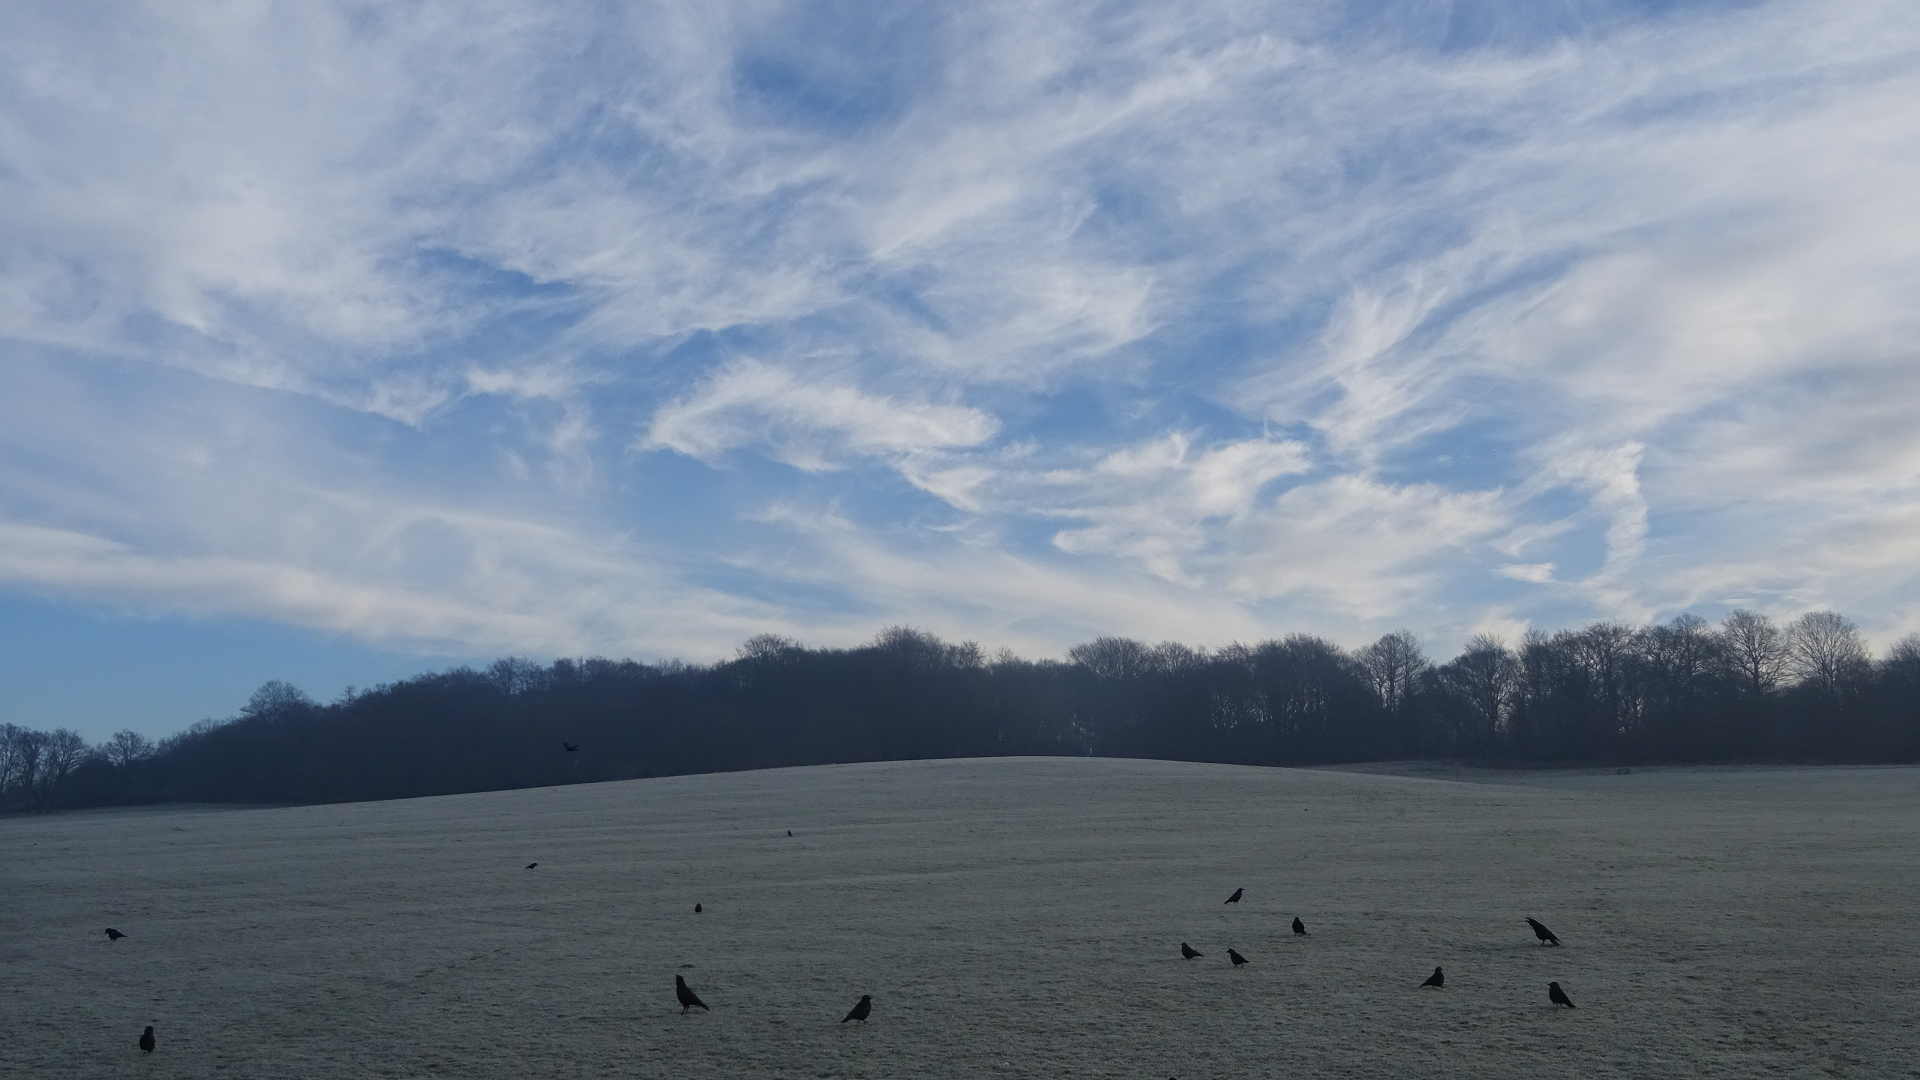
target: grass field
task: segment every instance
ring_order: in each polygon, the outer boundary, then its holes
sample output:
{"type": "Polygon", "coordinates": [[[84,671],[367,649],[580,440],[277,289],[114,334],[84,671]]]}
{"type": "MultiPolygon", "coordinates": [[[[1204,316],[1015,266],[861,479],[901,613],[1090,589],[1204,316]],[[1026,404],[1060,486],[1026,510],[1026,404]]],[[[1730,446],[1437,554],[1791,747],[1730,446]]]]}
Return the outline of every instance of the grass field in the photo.
{"type": "Polygon", "coordinates": [[[391,802],[277,809],[159,809],[0,819],[0,1075],[62,1077],[1396,1077],[1920,1076],[1920,769],[1657,770],[1421,776],[1091,759],[1002,759],[878,764],[676,778],[391,802]],[[683,1017],[672,992],[678,973],[713,1007],[683,1017]],[[875,997],[870,1023],[837,1023],[863,992],[875,997]],[[1541,948],[1524,917],[1541,918],[1566,944],[1541,948]],[[1568,989],[1577,1011],[1548,1005],[1549,979],[1568,989]],[[1446,967],[1445,990],[1416,989],[1436,964],[1446,967]],[[151,1057],[134,1045],[148,1023],[160,1041],[151,1057]],[[1207,955],[1183,961],[1183,939],[1207,955]],[[1253,961],[1234,970],[1228,946],[1253,961]]]}

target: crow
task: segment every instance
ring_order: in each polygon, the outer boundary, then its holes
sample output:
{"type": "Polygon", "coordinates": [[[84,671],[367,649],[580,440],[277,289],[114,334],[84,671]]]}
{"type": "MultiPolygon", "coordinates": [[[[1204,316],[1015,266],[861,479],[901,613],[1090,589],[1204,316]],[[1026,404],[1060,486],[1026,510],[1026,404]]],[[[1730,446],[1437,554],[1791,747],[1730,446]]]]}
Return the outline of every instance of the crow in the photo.
{"type": "Polygon", "coordinates": [[[1437,966],[1434,971],[1421,985],[1422,988],[1430,986],[1436,988],[1444,988],[1445,978],[1441,967],[1437,966]]]}
{"type": "Polygon", "coordinates": [[[1224,903],[1229,904],[1239,903],[1244,892],[1244,888],[1237,888],[1234,892],[1224,903]]]}
{"type": "Polygon", "coordinates": [[[576,744],[571,744],[563,741],[563,745],[564,751],[570,753],[577,752],[580,747],[576,744]]]}
{"type": "Polygon", "coordinates": [[[1561,944],[1553,932],[1544,925],[1536,920],[1528,917],[1527,921],[1535,933],[1540,942],[1544,945],[1552,945],[1557,946],[1561,944]]]}
{"type": "Polygon", "coordinates": [[[1231,963],[1236,968],[1249,962],[1246,958],[1230,947],[1228,951],[1231,963]]]}
{"type": "Polygon", "coordinates": [[[1189,960],[1203,956],[1205,955],[1190,947],[1188,943],[1182,942],[1180,947],[1183,957],[1189,960]]]}
{"type": "Polygon", "coordinates": [[[793,835],[792,831],[788,829],[787,834],[788,837],[792,837],[793,835]]]}
{"type": "Polygon", "coordinates": [[[113,928],[106,928],[105,933],[110,941],[116,941],[126,936],[124,933],[113,928]]]}
{"type": "Polygon", "coordinates": [[[1550,982],[1548,986],[1549,1001],[1554,1005],[1566,1005],[1569,1009],[1576,1008],[1568,996],[1557,982],[1550,982]]]}
{"type": "Polygon", "coordinates": [[[527,864],[525,868],[530,870],[536,868],[538,864],[536,861],[531,863],[527,864]]]}
{"type": "Polygon", "coordinates": [[[699,914],[703,912],[703,907],[700,903],[696,903],[695,910],[694,908],[696,914],[699,914]]]}
{"type": "Polygon", "coordinates": [[[150,1053],[154,1050],[156,1045],[153,1026],[148,1025],[139,1039],[138,1044],[143,1053],[150,1053]]]}
{"type": "Polygon", "coordinates": [[[864,1023],[870,1015],[872,1006],[870,995],[863,995],[859,1001],[843,1019],[841,1023],[845,1023],[854,1020],[858,1020],[864,1023]]]}
{"type": "Polygon", "coordinates": [[[1299,917],[1295,917],[1292,922],[1292,927],[1293,933],[1297,936],[1307,936],[1307,931],[1302,921],[1299,917]]]}
{"type": "Polygon", "coordinates": [[[711,1011],[707,1005],[688,987],[682,976],[675,975],[675,990],[677,998],[683,1009],[683,1015],[689,1011],[691,1007],[699,1007],[706,1011],[711,1011]]]}

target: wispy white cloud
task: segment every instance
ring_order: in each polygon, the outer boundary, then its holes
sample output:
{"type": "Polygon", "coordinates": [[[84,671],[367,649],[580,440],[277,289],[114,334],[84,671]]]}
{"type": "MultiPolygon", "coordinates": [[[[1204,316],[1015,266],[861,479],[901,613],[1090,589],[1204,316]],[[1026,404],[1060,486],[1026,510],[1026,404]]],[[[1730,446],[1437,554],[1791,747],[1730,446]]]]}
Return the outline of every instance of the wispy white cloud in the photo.
{"type": "Polygon", "coordinates": [[[835,467],[838,455],[907,455],[920,451],[977,445],[991,438],[999,427],[992,417],[971,407],[902,400],[867,393],[853,386],[817,383],[780,368],[749,359],[731,364],[687,398],[667,404],[657,412],[639,446],[674,450],[705,460],[750,444],[765,447],[787,463],[811,471],[835,467]]]}
{"type": "Polygon", "coordinates": [[[869,616],[1055,648],[1085,629],[1215,639],[1295,629],[1465,628],[1742,603],[1841,606],[1881,633],[1920,619],[1911,515],[1920,507],[1920,357],[1920,155],[1910,111],[1920,88],[1920,10],[1893,0],[1700,5],[1655,16],[1632,4],[1541,5],[1483,25],[1465,8],[1410,2],[1359,22],[1345,4],[992,4],[937,15],[755,2],[571,11],[503,5],[156,7],[101,17],[79,5],[10,12],[0,53],[0,344],[10,437],[0,441],[0,502],[12,582],[191,611],[204,601],[383,641],[468,639],[472,648],[643,648],[710,656],[720,638],[757,627],[844,635],[869,616]],[[672,609],[683,649],[618,612],[672,609]]]}

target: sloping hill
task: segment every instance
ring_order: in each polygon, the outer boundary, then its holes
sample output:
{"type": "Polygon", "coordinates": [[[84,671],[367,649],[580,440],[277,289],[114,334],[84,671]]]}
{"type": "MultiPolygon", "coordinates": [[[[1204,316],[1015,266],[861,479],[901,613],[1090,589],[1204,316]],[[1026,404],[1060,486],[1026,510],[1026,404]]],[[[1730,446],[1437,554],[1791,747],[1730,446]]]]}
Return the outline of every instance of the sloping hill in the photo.
{"type": "Polygon", "coordinates": [[[852,765],[269,810],[161,809],[0,820],[5,962],[0,1060],[30,1076],[469,1077],[731,1077],[1750,1076],[1769,1071],[1895,1076],[1920,1057],[1909,1015],[1920,965],[1920,900],[1910,886],[1920,834],[1920,769],[1819,769],[1538,776],[1535,783],[1490,785],[1390,776],[1107,759],[990,759],[852,765]],[[680,1015],[673,975],[682,973],[713,1010],[680,1015]],[[863,993],[875,998],[869,1023],[837,1023],[863,993]],[[1551,925],[1566,945],[1539,947],[1524,917],[1551,925]],[[134,1044],[144,1024],[154,1024],[160,1048],[145,1061],[134,1044]],[[1550,1009],[1547,981],[1565,985],[1579,1009],[1550,1009]],[[1415,989],[1436,964],[1448,972],[1444,991],[1415,989]],[[1181,960],[1182,940],[1207,956],[1181,960]]]}

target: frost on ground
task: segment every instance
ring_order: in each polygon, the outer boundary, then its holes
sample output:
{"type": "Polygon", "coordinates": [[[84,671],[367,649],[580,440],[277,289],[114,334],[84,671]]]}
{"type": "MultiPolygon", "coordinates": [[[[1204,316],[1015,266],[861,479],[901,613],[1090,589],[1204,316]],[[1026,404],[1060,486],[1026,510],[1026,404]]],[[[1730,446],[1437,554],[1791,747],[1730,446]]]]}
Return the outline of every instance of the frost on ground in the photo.
{"type": "Polygon", "coordinates": [[[0,1075],[30,1077],[1410,1077],[1920,1076],[1920,892],[1920,769],[1665,770],[1456,779],[1098,759],[1000,759],[877,764],[662,779],[393,802],[260,810],[157,809],[0,820],[0,1075]],[[678,973],[713,1009],[682,1016],[673,994],[678,973]],[[870,1022],[839,1023],[862,994],[874,995],[870,1022]],[[1551,926],[1565,946],[1537,945],[1526,916],[1551,926]],[[1577,1010],[1549,1006],[1548,981],[1565,986],[1577,1010]],[[1436,964],[1446,969],[1445,990],[1417,989],[1436,964]],[[146,1023],[160,1040],[151,1058],[135,1046],[146,1023]],[[1183,961],[1183,939],[1207,955],[1183,961]]]}

